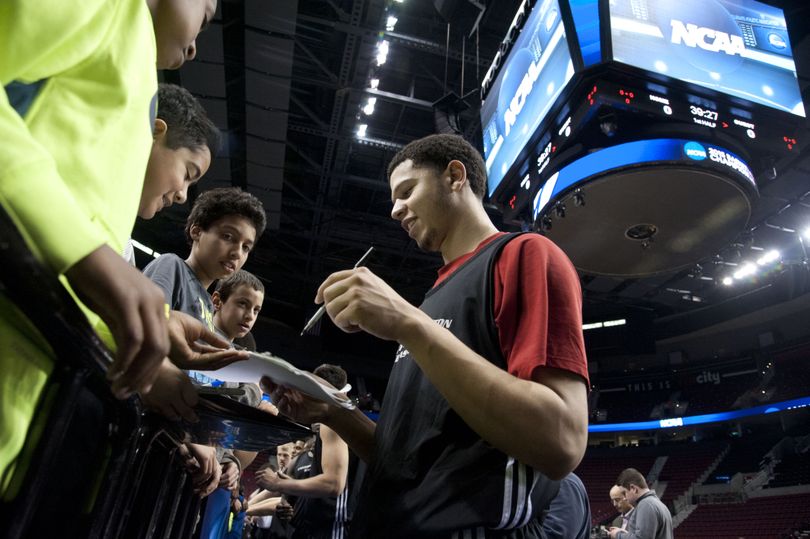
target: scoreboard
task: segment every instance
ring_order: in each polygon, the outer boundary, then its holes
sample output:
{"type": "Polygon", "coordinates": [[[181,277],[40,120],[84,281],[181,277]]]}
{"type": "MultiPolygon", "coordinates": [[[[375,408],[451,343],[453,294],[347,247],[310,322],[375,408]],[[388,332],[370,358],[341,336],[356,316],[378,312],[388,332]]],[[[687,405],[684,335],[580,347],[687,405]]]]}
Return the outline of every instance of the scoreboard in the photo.
{"type": "Polygon", "coordinates": [[[747,176],[754,196],[763,175],[772,172],[774,164],[804,144],[805,116],[784,15],[780,9],[752,0],[540,0],[523,2],[482,86],[482,126],[484,152],[489,176],[488,195],[509,220],[527,222],[542,218],[566,191],[543,187],[550,178],[564,176],[565,168],[590,154],[631,142],[681,140],[679,160],[691,161],[683,147],[690,141],[706,149],[706,160],[691,160],[697,166],[712,164],[735,176],[747,176]]]}

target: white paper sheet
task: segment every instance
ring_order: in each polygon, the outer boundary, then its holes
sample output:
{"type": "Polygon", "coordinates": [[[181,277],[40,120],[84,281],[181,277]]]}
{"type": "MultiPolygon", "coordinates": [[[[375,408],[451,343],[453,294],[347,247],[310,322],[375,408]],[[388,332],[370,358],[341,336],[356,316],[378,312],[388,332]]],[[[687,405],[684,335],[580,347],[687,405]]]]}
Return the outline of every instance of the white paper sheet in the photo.
{"type": "Polygon", "coordinates": [[[225,382],[245,382],[258,384],[263,376],[267,376],[279,384],[296,389],[312,397],[329,403],[333,403],[348,409],[354,409],[354,404],[347,396],[336,389],[321,382],[309,372],[300,370],[288,362],[272,354],[250,352],[249,359],[245,361],[238,361],[215,371],[203,371],[209,376],[225,382]]]}

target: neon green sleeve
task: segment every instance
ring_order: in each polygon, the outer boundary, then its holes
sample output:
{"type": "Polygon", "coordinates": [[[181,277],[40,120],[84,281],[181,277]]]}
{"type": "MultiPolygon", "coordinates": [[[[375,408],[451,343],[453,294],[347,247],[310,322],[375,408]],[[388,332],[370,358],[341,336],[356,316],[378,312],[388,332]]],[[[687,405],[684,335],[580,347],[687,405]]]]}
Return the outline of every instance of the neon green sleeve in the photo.
{"type": "MultiPolygon", "coordinates": [[[[36,256],[60,274],[106,241],[104,228],[94,225],[85,201],[78,199],[76,191],[67,184],[51,151],[45,148],[32,132],[28,124],[11,105],[4,87],[0,97],[0,201],[13,219],[36,256]]],[[[0,3],[0,85],[5,86],[13,81],[30,82],[48,80],[45,84],[58,83],[58,76],[84,61],[105,43],[121,1],[87,0],[78,1],[60,0],[7,0],[0,3]]],[[[81,140],[64,140],[66,146],[83,144],[81,140]]]]}
{"type": "Polygon", "coordinates": [[[24,236],[27,243],[37,257],[57,272],[62,273],[79,260],[106,242],[102,234],[91,226],[87,218],[81,211],[60,176],[52,159],[28,134],[22,121],[9,104],[4,92],[0,97],[0,140],[5,141],[0,147],[0,201],[24,236]],[[54,231],[69,231],[69,234],[54,234],[54,231]]]}

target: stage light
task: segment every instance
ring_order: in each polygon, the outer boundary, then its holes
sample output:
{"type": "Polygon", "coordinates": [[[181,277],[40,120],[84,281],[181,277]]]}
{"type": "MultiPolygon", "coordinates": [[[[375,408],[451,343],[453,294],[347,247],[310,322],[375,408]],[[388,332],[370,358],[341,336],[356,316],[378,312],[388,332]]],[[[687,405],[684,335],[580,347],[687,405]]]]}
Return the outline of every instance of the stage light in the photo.
{"type": "Polygon", "coordinates": [[[371,79],[370,80],[370,88],[373,89],[377,89],[380,81],[379,78],[373,78],[371,79]]]}
{"type": "Polygon", "coordinates": [[[580,207],[584,207],[586,203],[584,195],[581,190],[577,189],[574,193],[573,197],[574,203],[575,206],[580,207]]]}
{"type": "Polygon", "coordinates": [[[368,116],[372,115],[374,112],[376,101],[376,97],[369,97],[367,103],[362,109],[363,113],[368,116]]]}
{"type": "Polygon", "coordinates": [[[803,231],[803,235],[805,239],[810,240],[810,227],[808,227],[803,231]]]}
{"type": "Polygon", "coordinates": [[[563,202],[559,202],[555,205],[554,212],[555,210],[555,215],[559,218],[565,218],[566,214],[566,209],[565,204],[561,203],[563,202]]]}
{"type": "Polygon", "coordinates": [[[366,133],[368,125],[366,124],[360,124],[357,129],[356,133],[358,138],[364,138],[366,135],[366,133]]]}
{"type": "Polygon", "coordinates": [[[394,31],[396,25],[398,21],[398,18],[392,15],[387,16],[386,27],[386,31],[390,31],[388,32],[394,31]]]}
{"type": "Polygon", "coordinates": [[[542,230],[547,231],[552,229],[552,221],[550,217],[548,216],[544,216],[541,221],[541,226],[542,230]]]}
{"type": "Polygon", "coordinates": [[[722,284],[726,286],[731,286],[733,283],[733,278],[729,277],[726,277],[722,279],[722,284]]]}

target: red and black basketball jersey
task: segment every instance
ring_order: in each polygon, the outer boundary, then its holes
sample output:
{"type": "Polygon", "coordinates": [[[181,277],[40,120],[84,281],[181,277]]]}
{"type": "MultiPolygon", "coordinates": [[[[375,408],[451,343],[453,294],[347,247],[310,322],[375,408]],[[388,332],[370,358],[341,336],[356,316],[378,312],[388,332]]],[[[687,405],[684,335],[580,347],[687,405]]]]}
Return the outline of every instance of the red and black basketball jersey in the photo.
{"type": "MultiPolygon", "coordinates": [[[[516,531],[535,521],[557,493],[558,483],[490,446],[464,422],[425,376],[405,348],[400,347],[396,355],[375,434],[376,447],[351,530],[351,536],[356,538],[468,537],[534,536],[516,531]]],[[[499,252],[516,234],[499,236],[476,253],[449,277],[430,290],[420,308],[478,354],[506,371],[506,362],[501,351],[493,318],[493,266],[499,252]]]]}

